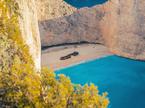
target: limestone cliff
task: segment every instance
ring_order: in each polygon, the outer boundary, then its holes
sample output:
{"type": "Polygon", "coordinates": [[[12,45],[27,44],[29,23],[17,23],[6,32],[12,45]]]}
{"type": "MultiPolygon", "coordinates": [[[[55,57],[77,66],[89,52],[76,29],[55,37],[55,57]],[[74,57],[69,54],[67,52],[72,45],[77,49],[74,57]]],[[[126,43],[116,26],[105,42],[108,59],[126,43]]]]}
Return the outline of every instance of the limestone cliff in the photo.
{"type": "Polygon", "coordinates": [[[123,56],[136,59],[140,59],[145,60],[145,1],[143,0],[111,0],[109,3],[104,6],[103,7],[103,11],[108,14],[106,14],[101,21],[101,28],[105,43],[110,49],[113,53],[123,56]]]}
{"type": "Polygon", "coordinates": [[[66,2],[63,1],[65,0],[36,0],[37,8],[38,15],[39,21],[43,21],[45,20],[52,19],[56,18],[61,17],[72,14],[75,10],[76,12],[76,8],[74,8],[66,3],[66,2]]]}
{"type": "Polygon", "coordinates": [[[40,66],[41,61],[40,63],[41,48],[40,39],[38,26],[38,22],[36,9],[35,0],[17,0],[18,4],[19,4],[20,12],[21,15],[19,19],[20,25],[20,27],[22,35],[24,42],[28,45],[30,53],[32,56],[33,60],[35,64],[36,69],[38,69],[39,71],[41,64],[40,66]]]}
{"type": "Polygon", "coordinates": [[[51,0],[37,0],[37,8],[39,23],[39,27],[41,38],[42,46],[48,46],[66,43],[86,42],[95,43],[101,43],[105,40],[102,39],[101,29],[100,31],[100,21],[104,15],[104,13],[101,9],[97,9],[95,8],[99,8],[102,6],[98,6],[91,8],[89,8],[77,9],[73,7],[66,3],[65,2],[64,0],[55,0],[57,1],[51,0]]]}
{"type": "MultiPolygon", "coordinates": [[[[110,50],[112,52],[115,54],[135,59],[138,59],[145,60],[145,13],[144,15],[145,9],[145,1],[143,0],[121,0],[110,0],[102,5],[98,5],[91,8],[83,8],[73,12],[71,15],[63,15],[60,10],[57,14],[55,14],[55,19],[49,19],[48,17],[44,17],[44,19],[39,17],[39,24],[41,35],[42,46],[49,46],[57,44],[68,43],[79,42],[84,41],[96,43],[101,43],[107,46],[110,50]],[[61,17],[58,15],[62,15],[61,17]]],[[[66,8],[69,5],[65,4],[66,8]]],[[[54,9],[53,5],[51,9],[54,9]]],[[[53,11],[54,13],[57,11],[53,11]]],[[[50,17],[53,18],[54,16],[50,17]]]]}
{"type": "Polygon", "coordinates": [[[100,28],[99,23],[103,16],[103,12],[97,10],[93,8],[92,9],[84,8],[85,9],[81,9],[68,16],[65,16],[60,18],[48,20],[42,21],[39,24],[41,36],[42,46],[48,46],[60,44],[67,43],[83,42],[98,43],[102,43],[102,35],[100,31],[100,28]]]}

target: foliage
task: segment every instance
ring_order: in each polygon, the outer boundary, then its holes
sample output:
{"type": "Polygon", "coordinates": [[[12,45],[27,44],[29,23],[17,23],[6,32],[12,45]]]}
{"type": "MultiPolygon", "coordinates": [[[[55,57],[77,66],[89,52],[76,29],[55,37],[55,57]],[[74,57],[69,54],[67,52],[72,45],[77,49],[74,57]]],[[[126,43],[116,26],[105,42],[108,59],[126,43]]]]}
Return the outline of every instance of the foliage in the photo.
{"type": "Polygon", "coordinates": [[[14,42],[14,44],[17,44],[17,48],[14,48],[18,50],[17,51],[18,55],[22,55],[18,57],[22,60],[20,61],[22,61],[26,63],[33,64],[32,62],[33,62],[29,54],[29,52],[28,47],[24,44],[23,39],[20,32],[19,23],[18,17],[20,16],[19,12],[19,8],[17,2],[14,1],[16,0],[0,0],[0,37],[8,38],[9,40],[14,42]]]}
{"type": "Polygon", "coordinates": [[[66,77],[64,75],[60,75],[57,79],[55,73],[51,70],[46,69],[48,68],[43,68],[39,74],[35,71],[33,63],[29,54],[29,51],[27,47],[24,43],[22,37],[21,39],[21,34],[19,28],[18,15],[19,17],[18,4],[14,1],[16,0],[0,0],[0,107],[5,108],[5,107],[16,108],[107,108],[109,101],[107,97],[106,98],[106,93],[100,95],[97,88],[92,83],[89,87],[88,85],[82,86],[79,85],[75,86],[71,83],[70,79],[66,77]]]}
{"type": "Polygon", "coordinates": [[[58,79],[59,80],[56,80],[55,75],[53,71],[48,71],[48,69],[43,69],[43,70],[41,73],[41,80],[42,84],[43,96],[42,94],[44,104],[43,104],[45,108],[107,108],[109,101],[106,97],[107,94],[105,92],[102,96],[98,94],[98,90],[92,83],[90,86],[86,85],[84,87],[79,85],[78,84],[75,88],[74,86],[71,82],[69,78],[65,77],[64,75],[60,75],[58,79]]]}
{"type": "Polygon", "coordinates": [[[84,87],[79,85],[75,87],[74,86],[71,82],[69,78],[65,77],[64,75],[60,75],[58,79],[56,79],[55,74],[53,71],[46,69],[47,68],[43,69],[42,70],[40,75],[36,74],[37,73],[31,70],[34,70],[30,68],[29,65],[22,65],[19,63],[21,62],[16,59],[14,64],[11,69],[10,73],[1,72],[0,77],[1,78],[0,85],[0,94],[2,102],[5,106],[15,107],[22,108],[107,108],[109,101],[106,97],[107,94],[105,93],[102,95],[98,95],[98,90],[93,84],[89,86],[85,85],[84,87]]]}

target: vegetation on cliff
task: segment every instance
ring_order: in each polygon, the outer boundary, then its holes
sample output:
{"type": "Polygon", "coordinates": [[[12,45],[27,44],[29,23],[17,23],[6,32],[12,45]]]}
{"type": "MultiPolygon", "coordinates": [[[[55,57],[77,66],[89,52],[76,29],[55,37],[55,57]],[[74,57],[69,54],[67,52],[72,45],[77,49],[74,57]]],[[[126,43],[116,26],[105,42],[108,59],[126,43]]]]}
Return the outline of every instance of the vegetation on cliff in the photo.
{"type": "Polygon", "coordinates": [[[92,84],[89,87],[88,85],[82,86],[79,85],[75,86],[71,83],[70,79],[64,76],[65,75],[60,75],[58,79],[56,79],[55,73],[52,71],[45,68],[46,69],[43,68],[39,74],[38,74],[34,68],[34,64],[29,54],[29,50],[27,46],[24,44],[19,28],[19,23],[18,19],[19,15],[18,9],[19,11],[18,4],[14,1],[16,0],[0,0],[0,107],[5,108],[5,107],[18,108],[97,108],[107,108],[109,101],[106,97],[106,93],[101,94],[100,96],[97,87],[92,84]]]}

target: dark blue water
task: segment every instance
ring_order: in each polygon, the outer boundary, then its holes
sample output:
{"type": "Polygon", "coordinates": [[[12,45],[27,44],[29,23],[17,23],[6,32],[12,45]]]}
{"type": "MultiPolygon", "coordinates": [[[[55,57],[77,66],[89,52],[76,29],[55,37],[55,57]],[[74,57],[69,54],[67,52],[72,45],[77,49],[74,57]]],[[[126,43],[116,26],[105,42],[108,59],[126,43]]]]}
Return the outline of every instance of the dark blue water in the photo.
{"type": "Polygon", "coordinates": [[[109,0],[63,0],[72,6],[76,8],[89,7],[95,6],[96,5],[105,3],[105,2],[109,0]]]}
{"type": "Polygon", "coordinates": [[[110,56],[103,58],[99,59],[89,62],[81,64],[71,67],[56,71],[57,74],[63,73],[64,74],[67,76],[69,76],[73,83],[81,84],[84,85],[85,83],[89,83],[91,82],[98,86],[101,93],[102,92],[107,91],[109,94],[110,104],[109,108],[145,108],[145,62],[131,60],[129,59],[123,58],[116,56],[110,56]]]}

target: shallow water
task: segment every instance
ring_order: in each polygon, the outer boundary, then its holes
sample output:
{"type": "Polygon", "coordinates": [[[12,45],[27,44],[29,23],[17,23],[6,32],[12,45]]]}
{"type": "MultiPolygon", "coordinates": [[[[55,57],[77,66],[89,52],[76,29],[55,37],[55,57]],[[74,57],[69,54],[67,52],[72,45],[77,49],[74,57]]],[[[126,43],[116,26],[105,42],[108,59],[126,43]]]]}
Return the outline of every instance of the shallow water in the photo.
{"type": "Polygon", "coordinates": [[[57,74],[63,73],[64,74],[67,76],[69,76],[73,83],[81,84],[83,85],[86,83],[93,83],[99,87],[100,92],[102,92],[107,91],[109,94],[110,104],[109,108],[145,108],[145,62],[141,61],[137,61],[124,58],[116,56],[109,56],[104,58],[98,59],[88,62],[74,66],[63,69],[56,71],[57,74]]]}
{"type": "Polygon", "coordinates": [[[100,4],[102,4],[106,2],[108,0],[63,0],[72,6],[76,8],[90,7],[100,4]]]}

